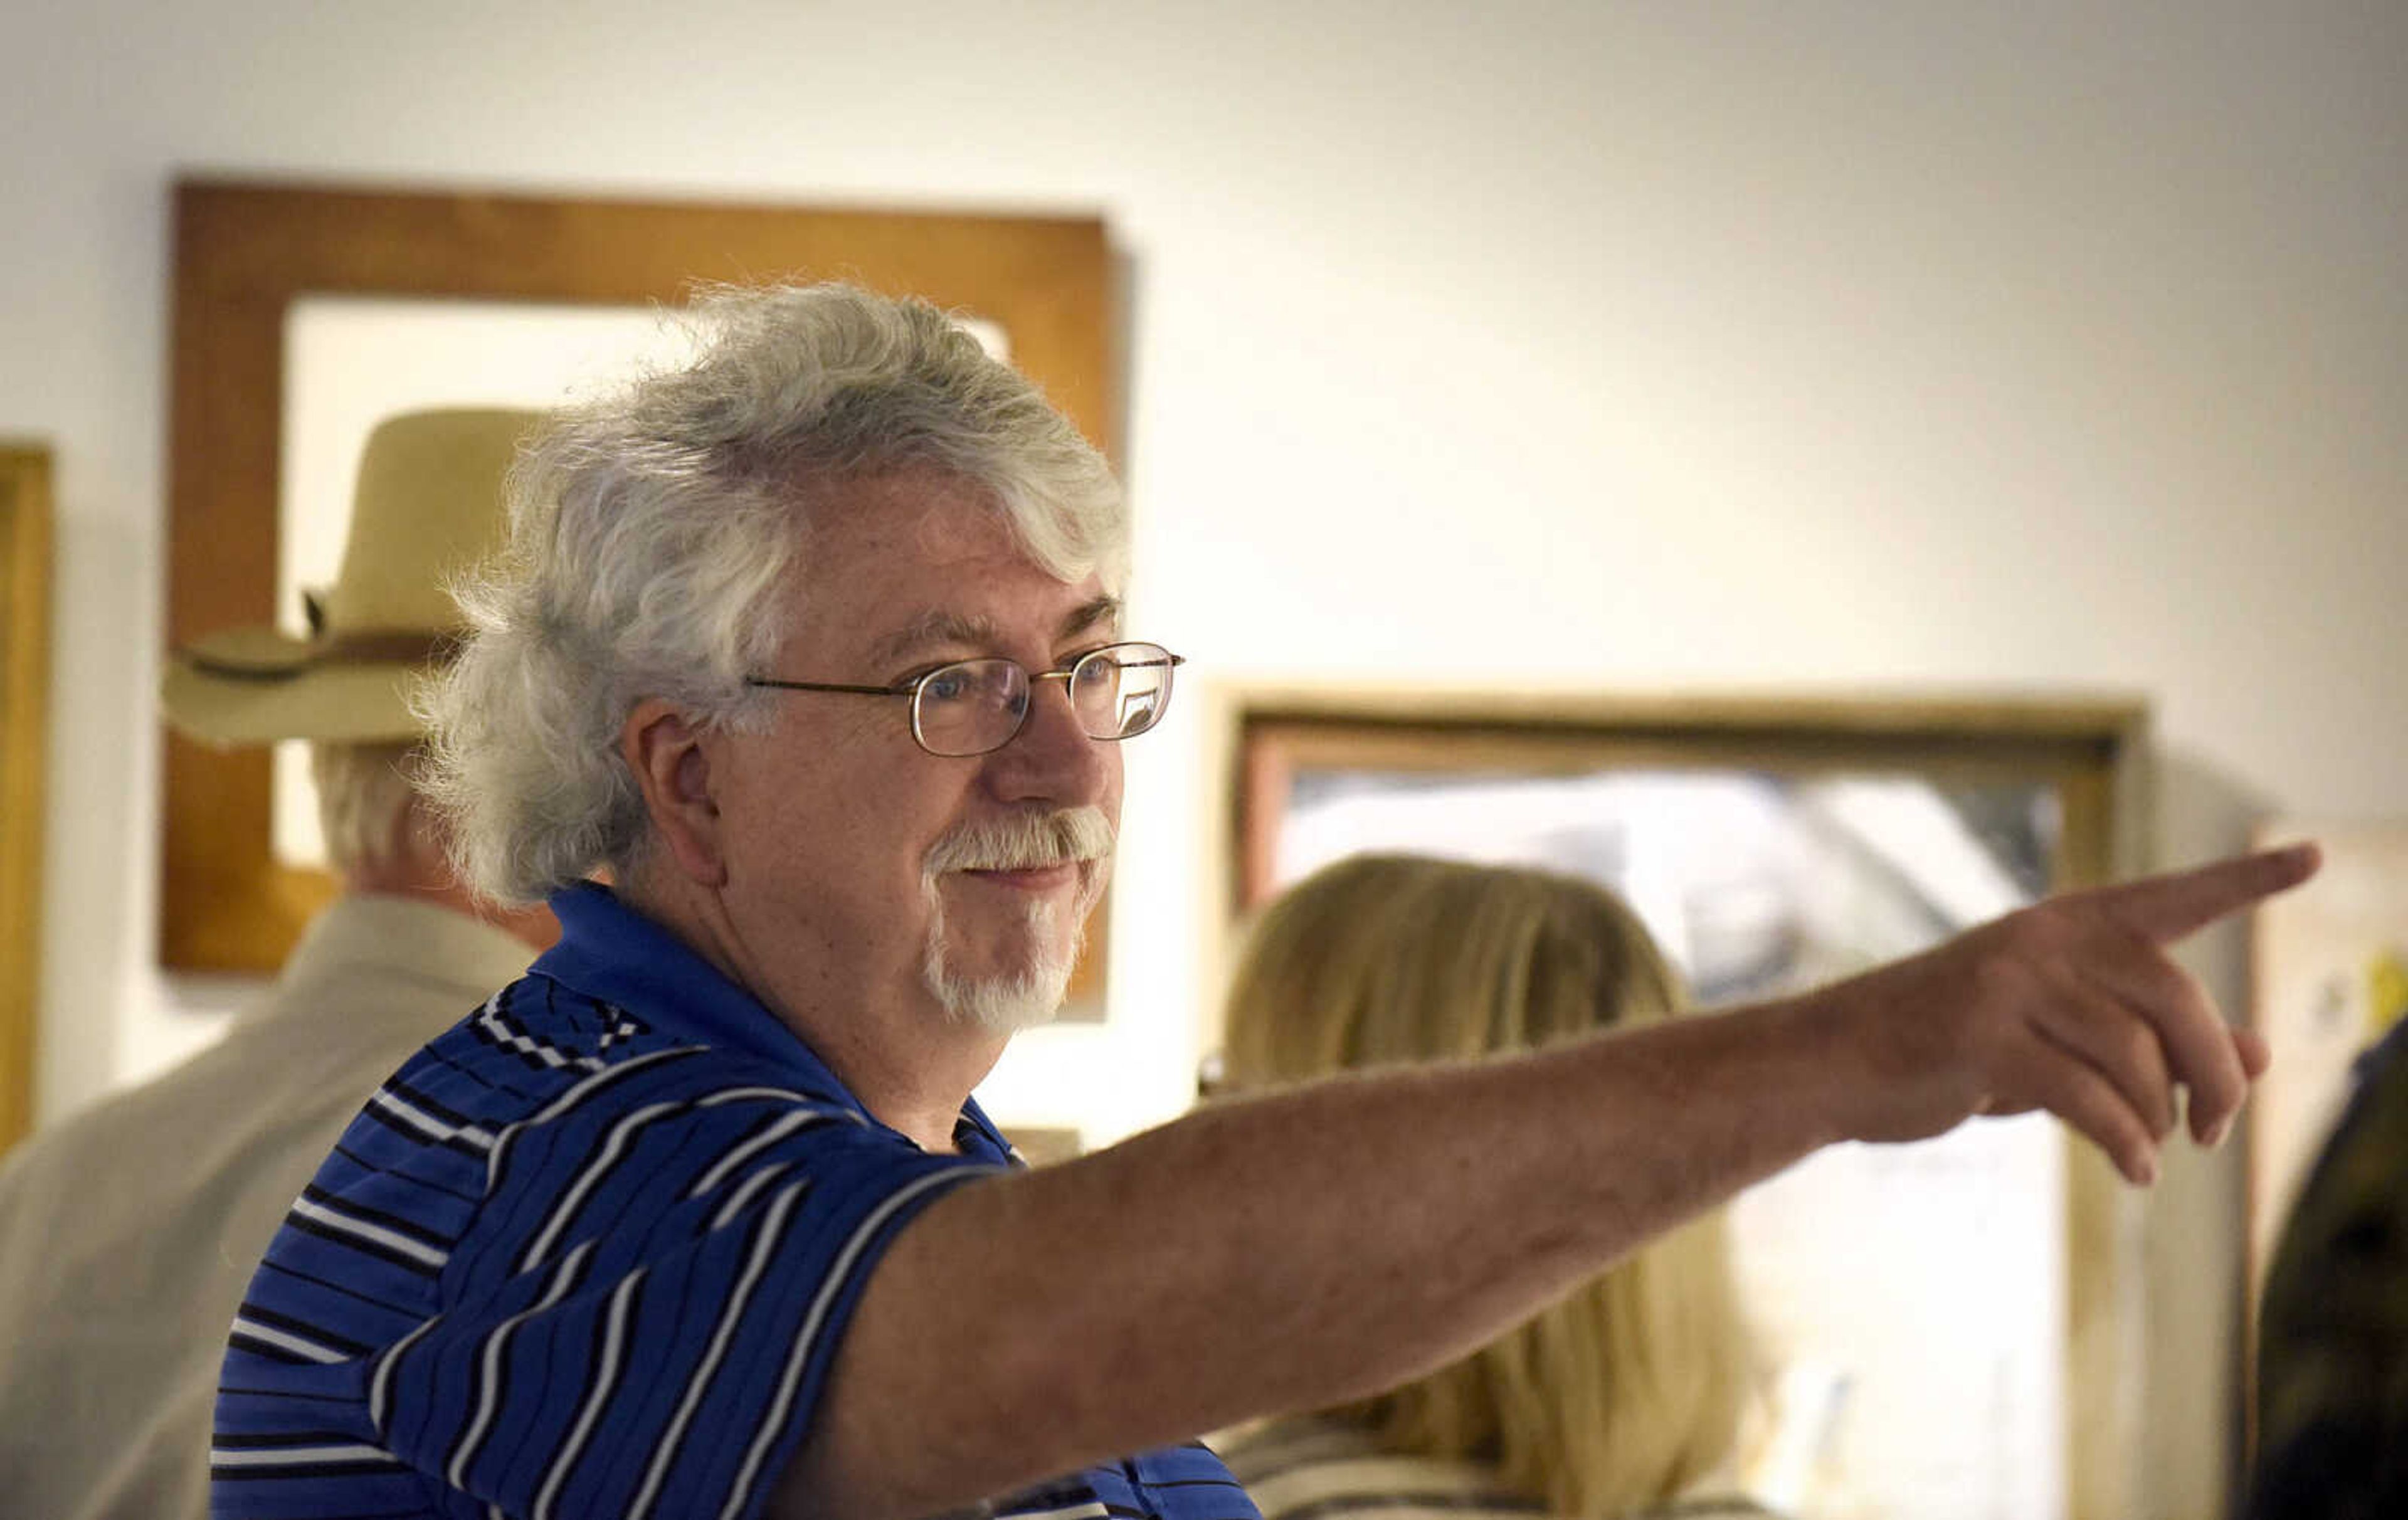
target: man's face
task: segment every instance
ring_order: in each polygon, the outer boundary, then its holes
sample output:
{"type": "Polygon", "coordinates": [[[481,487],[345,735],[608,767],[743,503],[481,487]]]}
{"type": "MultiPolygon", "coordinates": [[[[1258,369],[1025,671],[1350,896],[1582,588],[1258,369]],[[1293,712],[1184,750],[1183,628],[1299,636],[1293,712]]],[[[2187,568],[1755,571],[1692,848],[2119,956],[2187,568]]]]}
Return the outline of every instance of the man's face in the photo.
{"type": "MultiPolygon", "coordinates": [[[[916,745],[907,698],[833,693],[783,693],[766,733],[725,736],[716,781],[728,868],[726,905],[784,998],[890,1006],[910,998],[1002,1030],[1052,1017],[1106,877],[1123,788],[1119,748],[1082,732],[1059,681],[1037,682],[1025,724],[1010,741],[987,754],[940,758],[916,745]]],[[[1026,559],[982,493],[938,474],[907,471],[850,484],[817,509],[790,599],[791,634],[767,675],[785,680],[886,686],[954,660],[1001,656],[1043,672],[1119,637],[1119,609],[1095,578],[1066,584],[1026,559]]]]}

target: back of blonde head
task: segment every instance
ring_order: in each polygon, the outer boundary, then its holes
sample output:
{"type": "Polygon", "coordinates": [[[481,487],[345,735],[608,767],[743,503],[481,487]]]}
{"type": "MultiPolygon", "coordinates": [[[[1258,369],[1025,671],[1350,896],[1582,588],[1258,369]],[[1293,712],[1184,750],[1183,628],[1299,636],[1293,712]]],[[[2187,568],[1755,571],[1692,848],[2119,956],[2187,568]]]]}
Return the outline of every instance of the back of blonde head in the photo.
{"type": "MultiPolygon", "coordinates": [[[[1383,1064],[1481,1056],[1670,1017],[1684,1006],[1678,981],[1631,911],[1604,889],[1567,876],[1413,857],[1365,855],[1330,866],[1274,901],[1253,928],[1228,997],[1224,1062],[1231,1085],[1251,1089],[1383,1064]]],[[[1617,1516],[1677,1496],[1730,1457],[1748,1384],[1748,1354],[1731,1284],[1722,1220],[1712,1214],[1663,1238],[1481,1350],[1401,1389],[1325,1412],[1369,1427],[1394,1451],[1494,1460],[1505,1482],[1568,1516],[1617,1516]]]]}

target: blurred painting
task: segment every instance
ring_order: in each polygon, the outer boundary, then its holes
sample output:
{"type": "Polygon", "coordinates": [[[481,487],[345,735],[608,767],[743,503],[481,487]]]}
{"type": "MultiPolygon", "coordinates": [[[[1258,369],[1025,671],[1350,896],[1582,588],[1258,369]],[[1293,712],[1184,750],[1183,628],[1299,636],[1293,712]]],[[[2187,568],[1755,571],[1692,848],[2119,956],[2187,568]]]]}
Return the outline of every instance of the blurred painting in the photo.
{"type": "MultiPolygon", "coordinates": [[[[709,280],[839,275],[877,289],[918,294],[974,319],[1089,437],[1109,449],[1115,426],[1110,238],[1099,219],[428,192],[196,179],[176,183],[166,638],[178,644],[217,629],[297,616],[299,590],[322,578],[341,538],[360,439],[383,414],[422,404],[554,405],[635,365],[677,362],[681,337],[656,319],[709,280]]],[[[159,954],[168,970],[264,974],[279,965],[334,884],[321,868],[306,789],[291,773],[280,790],[265,753],[211,750],[170,733],[165,746],[159,954]]],[[[1072,1001],[1084,1013],[1100,1009],[1099,953],[1081,964],[1072,1001]]]]}
{"type": "MultiPolygon", "coordinates": [[[[2055,737],[2035,711],[1882,709],[1707,703],[1485,713],[1456,699],[1419,724],[1404,712],[1273,716],[1240,725],[1239,905],[1241,910],[1330,862],[1362,851],[1404,851],[1559,870],[1601,882],[1631,903],[1708,1010],[1797,992],[1915,952],[2102,870],[2114,851],[2112,801],[2138,721],[2127,709],[2071,713],[2055,737]]],[[[1916,1514],[2039,1520],[2079,1514],[2073,1329],[2082,1274],[2068,1270],[2074,1226],[2065,1139],[2045,1118],[1975,1124],[1918,1146],[1831,1148],[1736,1199],[1729,1213],[1741,1284],[1773,1373],[1773,1419],[1744,1476],[1760,1499],[1805,1520],[1916,1514]]]]}
{"type": "Polygon", "coordinates": [[[2261,845],[2314,838],[2325,849],[2324,869],[2304,887],[2272,900],[2254,914],[2252,947],[2253,1019],[2275,1057],[2249,1107],[2248,1255],[2254,1296],[2296,1196],[2348,1097],[2354,1062],[2408,1013],[2408,821],[2348,825],[2277,822],[2257,831],[2261,845]]]}

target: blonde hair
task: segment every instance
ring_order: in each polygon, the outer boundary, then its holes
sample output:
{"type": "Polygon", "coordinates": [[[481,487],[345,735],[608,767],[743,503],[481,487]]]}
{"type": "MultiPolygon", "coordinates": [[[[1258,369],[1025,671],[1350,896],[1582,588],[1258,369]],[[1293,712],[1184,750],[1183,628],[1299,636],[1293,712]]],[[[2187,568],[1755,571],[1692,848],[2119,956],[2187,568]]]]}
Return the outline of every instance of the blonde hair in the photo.
{"type": "Polygon", "coordinates": [[[346,743],[317,741],[309,745],[310,774],[317,792],[320,822],[330,864],[346,878],[374,869],[396,858],[415,792],[410,777],[423,761],[423,746],[417,742],[346,743]]]}
{"type": "MultiPolygon", "coordinates": [[[[1592,882],[1549,873],[1398,855],[1361,855],[1327,867],[1270,904],[1252,928],[1227,998],[1224,1075],[1234,1089],[1266,1086],[1366,1066],[1485,1055],[1671,1017],[1684,1006],[1683,987],[1631,910],[1592,882]]],[[[1709,1214],[1660,1239],[1477,1352],[1392,1392],[1321,1412],[1364,1427],[1395,1452],[1491,1460],[1503,1482],[1567,1516],[1609,1517],[1674,1498],[1730,1458],[1749,1385],[1749,1358],[1719,1214],[1709,1214]]]]}

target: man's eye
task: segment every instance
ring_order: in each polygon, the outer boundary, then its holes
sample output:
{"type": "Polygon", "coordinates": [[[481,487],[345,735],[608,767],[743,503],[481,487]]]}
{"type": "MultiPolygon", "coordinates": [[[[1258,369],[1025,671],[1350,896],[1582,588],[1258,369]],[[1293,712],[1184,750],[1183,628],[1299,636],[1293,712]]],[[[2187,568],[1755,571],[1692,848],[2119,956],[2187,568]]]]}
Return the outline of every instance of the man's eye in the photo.
{"type": "Polygon", "coordinates": [[[968,695],[971,683],[968,673],[958,669],[940,669],[930,674],[921,681],[919,689],[922,700],[939,702],[953,702],[961,700],[968,695]]]}

